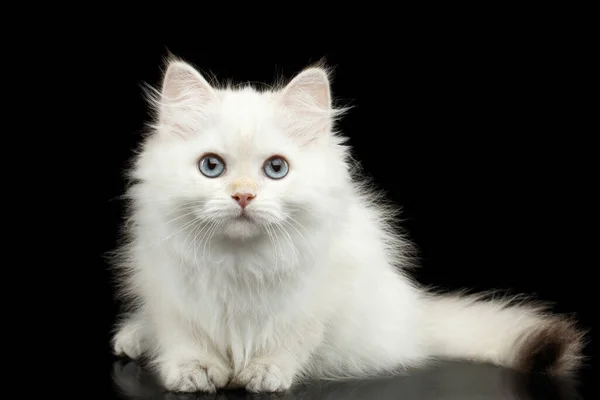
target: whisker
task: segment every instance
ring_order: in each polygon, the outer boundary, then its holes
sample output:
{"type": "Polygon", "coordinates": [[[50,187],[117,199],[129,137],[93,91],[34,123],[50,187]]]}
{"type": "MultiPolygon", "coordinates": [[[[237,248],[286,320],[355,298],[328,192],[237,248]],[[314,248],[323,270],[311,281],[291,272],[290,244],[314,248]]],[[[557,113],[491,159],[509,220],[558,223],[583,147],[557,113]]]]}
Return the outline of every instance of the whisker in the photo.
{"type": "Polygon", "coordinates": [[[293,241],[291,237],[287,231],[285,229],[279,222],[275,221],[276,222],[272,225],[275,227],[281,232],[292,250],[292,263],[295,263],[294,264],[298,261],[297,257],[297,251],[293,241]]]}
{"type": "MultiPolygon", "coordinates": [[[[196,241],[195,245],[194,259],[197,260],[198,258],[196,255],[201,246],[204,244],[204,248],[207,240],[213,227],[216,222],[215,220],[211,220],[205,225],[205,229],[203,229],[204,234],[203,232],[202,236],[199,241],[196,241]]],[[[205,255],[206,253],[203,249],[202,254],[202,265],[206,265],[205,255]]]]}
{"type": "Polygon", "coordinates": [[[193,235],[194,237],[204,230],[204,226],[200,220],[195,220],[196,224],[195,224],[193,229],[190,230],[184,239],[183,244],[182,242],[183,252],[182,257],[185,257],[187,255],[189,247],[193,246],[194,240],[192,239],[188,244],[187,242],[189,238],[193,235]]]}
{"type": "MultiPolygon", "coordinates": [[[[210,242],[215,231],[219,224],[219,220],[214,220],[210,223],[210,227],[206,233],[203,237],[203,239],[201,243],[203,242],[203,246],[202,255],[203,263],[206,264],[205,258],[207,253],[206,248],[207,244],[210,242]]],[[[210,255],[209,253],[208,261],[210,262],[210,255]]]]}
{"type": "MultiPolygon", "coordinates": [[[[186,271],[189,278],[192,279],[193,277],[193,272],[190,271],[188,264],[184,259],[188,251],[187,248],[192,245],[193,242],[190,242],[190,244],[186,246],[184,240],[183,247],[183,251],[181,259],[181,264],[183,264],[183,267],[186,271]]],[[[199,221],[195,221],[197,222],[189,233],[185,240],[187,240],[188,236],[194,232],[199,231],[197,230],[202,231],[203,228],[201,223],[199,221]]]]}
{"type": "Polygon", "coordinates": [[[193,210],[178,216],[166,222],[165,225],[167,225],[181,218],[183,218],[187,216],[192,215],[197,211],[195,209],[193,210]]]}
{"type": "Polygon", "coordinates": [[[210,241],[208,245],[208,259],[210,260],[211,258],[210,251],[212,243],[212,240],[215,235],[223,223],[224,220],[219,220],[219,222],[217,224],[210,237],[210,241]]]}
{"type": "Polygon", "coordinates": [[[222,224],[223,223],[222,221],[224,220],[217,220],[217,223],[215,224],[213,229],[212,229],[207,241],[208,245],[208,258],[210,262],[212,258],[211,255],[211,250],[212,240],[214,236],[222,224]]]}
{"type": "Polygon", "coordinates": [[[269,224],[264,224],[265,229],[267,232],[269,236],[272,246],[274,259],[275,261],[275,267],[277,270],[278,266],[278,262],[279,258],[278,251],[279,250],[276,241],[275,236],[270,227],[269,224]]]}
{"type": "Polygon", "coordinates": [[[195,223],[200,221],[193,219],[192,220],[188,222],[181,227],[175,232],[171,234],[166,237],[160,239],[161,242],[167,241],[169,239],[177,235],[185,230],[195,223]]]}
{"type": "Polygon", "coordinates": [[[288,221],[288,219],[284,219],[282,222],[286,224],[295,230],[304,244],[306,249],[308,250],[312,259],[314,259],[315,258],[313,248],[309,241],[306,238],[290,221],[294,222],[300,226],[300,228],[306,230],[306,228],[299,222],[291,217],[290,216],[288,221]]]}
{"type": "MultiPolygon", "coordinates": [[[[192,240],[194,250],[193,255],[194,265],[195,263],[196,268],[198,268],[198,260],[197,253],[201,245],[204,238],[210,230],[211,223],[207,224],[200,222],[203,224],[203,228],[195,235],[193,241],[192,240]],[[202,236],[199,241],[197,239],[200,234],[202,234],[202,236]]],[[[203,257],[203,265],[205,264],[204,259],[203,257]]]]}

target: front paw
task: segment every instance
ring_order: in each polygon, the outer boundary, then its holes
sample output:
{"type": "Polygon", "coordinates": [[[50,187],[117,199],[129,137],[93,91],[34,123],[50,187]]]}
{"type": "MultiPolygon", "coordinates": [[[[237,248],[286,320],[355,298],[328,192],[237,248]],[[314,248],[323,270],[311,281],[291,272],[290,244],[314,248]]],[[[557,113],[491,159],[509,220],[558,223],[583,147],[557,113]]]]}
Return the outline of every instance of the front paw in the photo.
{"type": "Polygon", "coordinates": [[[113,338],[113,351],[116,356],[124,356],[137,361],[143,352],[143,344],[142,329],[141,325],[133,323],[126,323],[121,327],[113,338]]]}
{"type": "Polygon", "coordinates": [[[288,390],[292,383],[292,377],[285,374],[281,368],[273,364],[258,363],[254,362],[241,372],[236,379],[236,384],[240,385],[245,387],[247,391],[255,393],[270,392],[282,392],[288,390]]]}
{"type": "Polygon", "coordinates": [[[187,393],[202,392],[215,393],[217,389],[226,387],[230,379],[230,371],[218,365],[209,363],[205,363],[198,361],[180,362],[166,363],[159,367],[163,383],[166,389],[173,392],[183,392],[187,393]]]}

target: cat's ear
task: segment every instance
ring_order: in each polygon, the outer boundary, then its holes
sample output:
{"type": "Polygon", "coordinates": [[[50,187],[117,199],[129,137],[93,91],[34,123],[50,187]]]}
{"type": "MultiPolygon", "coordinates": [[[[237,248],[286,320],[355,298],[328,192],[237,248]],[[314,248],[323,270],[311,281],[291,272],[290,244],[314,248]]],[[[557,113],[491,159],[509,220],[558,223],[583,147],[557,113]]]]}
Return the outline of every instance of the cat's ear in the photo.
{"type": "Polygon", "coordinates": [[[281,100],[284,106],[288,111],[292,120],[290,127],[293,134],[300,136],[309,141],[314,139],[320,135],[330,131],[334,114],[331,102],[330,83],[327,71],[319,67],[312,67],[303,71],[293,78],[281,92],[281,100]]]}
{"type": "Polygon", "coordinates": [[[168,66],[164,75],[161,93],[162,101],[167,104],[175,104],[187,101],[192,101],[196,102],[209,101],[214,97],[214,90],[202,75],[193,66],[181,61],[172,61],[168,66]]]}
{"type": "Polygon", "coordinates": [[[157,96],[153,96],[155,108],[158,113],[159,132],[184,137],[192,135],[199,130],[206,119],[210,105],[216,98],[216,92],[201,74],[192,66],[182,61],[176,60],[168,63],[164,76],[161,89],[157,96]]]}
{"type": "Polygon", "coordinates": [[[297,109],[299,111],[305,111],[305,109],[315,109],[326,110],[331,108],[330,84],[327,72],[322,68],[313,67],[303,71],[293,78],[283,91],[282,96],[283,101],[286,106],[297,109]]]}

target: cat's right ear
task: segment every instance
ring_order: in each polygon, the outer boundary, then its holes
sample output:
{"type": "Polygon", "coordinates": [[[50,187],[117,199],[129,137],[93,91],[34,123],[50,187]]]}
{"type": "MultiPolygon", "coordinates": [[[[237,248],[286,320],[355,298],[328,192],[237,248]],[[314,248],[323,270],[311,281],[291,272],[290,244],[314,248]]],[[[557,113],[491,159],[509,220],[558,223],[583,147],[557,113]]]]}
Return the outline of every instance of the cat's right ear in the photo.
{"type": "Polygon", "coordinates": [[[169,127],[171,132],[175,128],[177,135],[182,136],[184,132],[199,126],[196,124],[203,119],[202,115],[208,104],[213,101],[216,97],[215,91],[202,75],[192,66],[182,61],[176,60],[169,63],[164,75],[157,106],[159,115],[160,124],[164,127],[169,127]]]}
{"type": "Polygon", "coordinates": [[[172,61],[168,66],[164,75],[161,93],[163,102],[170,104],[175,104],[187,101],[201,102],[211,100],[214,96],[214,90],[202,75],[192,66],[182,61],[172,61]]]}

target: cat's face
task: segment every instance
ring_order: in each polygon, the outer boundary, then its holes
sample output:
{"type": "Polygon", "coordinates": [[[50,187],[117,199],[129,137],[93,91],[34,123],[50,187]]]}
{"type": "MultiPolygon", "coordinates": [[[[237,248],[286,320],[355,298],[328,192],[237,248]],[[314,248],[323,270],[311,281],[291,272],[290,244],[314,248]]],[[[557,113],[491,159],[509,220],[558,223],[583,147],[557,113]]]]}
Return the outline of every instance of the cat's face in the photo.
{"type": "Polygon", "coordinates": [[[304,216],[326,211],[333,206],[336,189],[344,180],[345,167],[341,157],[342,151],[330,131],[330,113],[329,84],[323,70],[306,70],[281,91],[260,93],[250,88],[238,90],[218,90],[211,88],[201,75],[186,64],[174,63],[167,70],[163,87],[157,133],[148,143],[140,160],[141,176],[161,193],[156,195],[170,208],[176,207],[179,211],[168,219],[179,218],[178,225],[200,223],[204,228],[195,230],[197,236],[220,234],[237,239],[245,239],[266,234],[279,235],[283,232],[300,228],[299,222],[304,216]]]}

